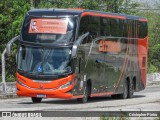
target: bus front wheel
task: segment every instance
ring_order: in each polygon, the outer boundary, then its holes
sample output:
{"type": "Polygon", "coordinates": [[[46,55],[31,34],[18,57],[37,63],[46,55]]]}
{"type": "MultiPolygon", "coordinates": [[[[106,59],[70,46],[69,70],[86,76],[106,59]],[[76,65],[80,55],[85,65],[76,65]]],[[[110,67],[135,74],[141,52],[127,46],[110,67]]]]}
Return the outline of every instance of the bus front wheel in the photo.
{"type": "Polygon", "coordinates": [[[41,103],[42,99],[43,98],[32,97],[32,102],[35,103],[41,103]]]}
{"type": "Polygon", "coordinates": [[[124,82],[123,93],[121,94],[116,95],[118,96],[118,98],[122,99],[126,99],[128,95],[128,82],[126,81],[124,82]]]}
{"type": "Polygon", "coordinates": [[[81,103],[86,103],[88,101],[89,93],[89,85],[86,85],[84,89],[84,94],[83,98],[78,98],[77,101],[81,103]]]}

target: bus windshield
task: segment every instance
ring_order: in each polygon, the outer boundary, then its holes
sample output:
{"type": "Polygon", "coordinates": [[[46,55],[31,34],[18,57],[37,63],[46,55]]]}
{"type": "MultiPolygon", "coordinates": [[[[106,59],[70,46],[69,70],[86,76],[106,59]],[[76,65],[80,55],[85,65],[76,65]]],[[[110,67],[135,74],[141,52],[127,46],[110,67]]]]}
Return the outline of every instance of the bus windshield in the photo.
{"type": "Polygon", "coordinates": [[[53,49],[46,48],[32,47],[22,46],[19,48],[18,59],[18,70],[24,73],[26,73],[34,75],[59,75],[67,73],[71,73],[72,69],[71,64],[71,59],[70,61],[71,55],[71,49],[69,48],[51,48],[53,49]]]}
{"type": "Polygon", "coordinates": [[[21,37],[23,41],[39,43],[64,43],[73,42],[74,40],[76,28],[76,18],[72,17],[56,18],[34,18],[30,16],[26,16],[25,20],[23,24],[21,37]]]}

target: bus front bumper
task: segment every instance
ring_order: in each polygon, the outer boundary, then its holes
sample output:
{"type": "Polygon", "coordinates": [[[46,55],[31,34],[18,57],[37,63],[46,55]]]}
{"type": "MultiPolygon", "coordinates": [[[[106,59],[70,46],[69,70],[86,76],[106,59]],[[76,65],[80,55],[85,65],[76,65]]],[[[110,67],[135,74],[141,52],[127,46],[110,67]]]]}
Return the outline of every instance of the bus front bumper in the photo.
{"type": "Polygon", "coordinates": [[[74,84],[71,85],[65,88],[61,89],[60,88],[47,90],[48,89],[38,89],[30,88],[23,86],[18,83],[16,83],[17,89],[17,95],[19,96],[34,97],[50,98],[74,98],[73,94],[70,92],[73,88],[74,86],[74,84]]]}

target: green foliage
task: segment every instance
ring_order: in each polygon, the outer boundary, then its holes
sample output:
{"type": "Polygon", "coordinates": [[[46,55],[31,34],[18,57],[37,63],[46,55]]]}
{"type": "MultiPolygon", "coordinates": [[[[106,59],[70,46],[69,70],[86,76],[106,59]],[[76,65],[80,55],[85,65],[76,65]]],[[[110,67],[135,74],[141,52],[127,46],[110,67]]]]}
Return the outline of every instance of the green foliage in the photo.
{"type": "Polygon", "coordinates": [[[149,56],[150,60],[149,58],[149,63],[155,66],[158,70],[159,72],[160,70],[160,44],[156,44],[158,45],[154,45],[152,49],[152,46],[150,52],[149,56]]]}
{"type": "MultiPolygon", "coordinates": [[[[1,54],[2,53],[4,49],[5,48],[8,41],[17,35],[20,34],[20,30],[24,17],[24,16],[30,8],[30,0],[0,0],[0,33],[0,41],[1,45],[0,48],[0,52],[1,54]]],[[[9,61],[10,61],[11,64],[6,64],[7,69],[8,71],[6,72],[10,74],[7,74],[7,80],[12,81],[14,77],[12,76],[15,74],[15,68],[16,70],[15,63],[15,57],[11,57],[9,61]],[[13,75],[11,75],[12,73],[13,75]],[[14,66],[11,66],[12,65],[14,66]]],[[[14,53],[16,52],[16,49],[13,49],[14,53]]],[[[1,66],[1,60],[0,62],[0,68],[1,66]]],[[[0,57],[1,57],[1,55],[0,53],[0,57]]],[[[0,80],[1,82],[1,77],[0,80]]],[[[14,46],[13,48],[15,48],[14,46]]],[[[1,73],[1,69],[0,71],[1,73]]]]}
{"type": "Polygon", "coordinates": [[[13,37],[21,33],[20,32],[21,25],[23,21],[24,16],[26,13],[30,8],[30,4],[29,4],[30,2],[26,0],[1,0],[0,3],[0,12],[1,10],[0,17],[0,35],[1,37],[0,41],[2,44],[0,48],[1,51],[1,53],[4,48],[7,42],[13,37]]]}
{"type": "Polygon", "coordinates": [[[138,6],[139,5],[135,2],[128,0],[97,0],[99,1],[93,0],[66,0],[68,1],[64,0],[60,0],[59,2],[52,0],[39,0],[37,5],[36,7],[41,8],[81,8],[85,9],[96,10],[110,12],[114,12],[118,13],[116,12],[125,13],[134,13],[135,10],[133,10],[134,8],[138,6]],[[125,8],[129,8],[128,7],[133,9],[127,9],[125,8]]]}
{"type": "Polygon", "coordinates": [[[148,63],[148,69],[147,73],[154,73],[158,71],[158,68],[150,63],[149,65],[148,63]]]}

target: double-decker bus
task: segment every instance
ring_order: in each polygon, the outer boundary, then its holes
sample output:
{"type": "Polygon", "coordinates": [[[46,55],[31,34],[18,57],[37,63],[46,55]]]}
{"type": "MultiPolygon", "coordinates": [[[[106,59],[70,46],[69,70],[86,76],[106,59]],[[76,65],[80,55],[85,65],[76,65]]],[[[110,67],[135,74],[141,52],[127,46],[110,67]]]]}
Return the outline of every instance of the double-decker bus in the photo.
{"type": "Polygon", "coordinates": [[[26,14],[21,30],[20,36],[8,43],[7,50],[10,51],[12,42],[18,39],[17,66],[17,70],[16,74],[17,80],[16,84],[17,88],[17,95],[31,97],[34,104],[35,103],[40,103],[43,98],[59,98],[76,99],[83,103],[87,102],[89,97],[104,96],[110,96],[114,98],[120,98],[124,99],[132,97],[134,92],[142,90],[146,87],[146,82],[148,43],[147,23],[147,19],[137,16],[133,16],[122,14],[102,12],[90,10],[53,9],[37,9],[31,10],[26,14]]]}

